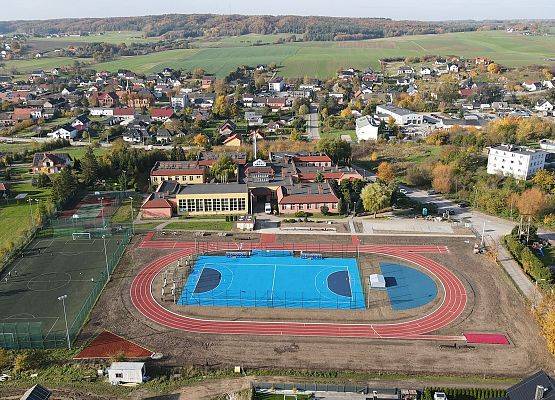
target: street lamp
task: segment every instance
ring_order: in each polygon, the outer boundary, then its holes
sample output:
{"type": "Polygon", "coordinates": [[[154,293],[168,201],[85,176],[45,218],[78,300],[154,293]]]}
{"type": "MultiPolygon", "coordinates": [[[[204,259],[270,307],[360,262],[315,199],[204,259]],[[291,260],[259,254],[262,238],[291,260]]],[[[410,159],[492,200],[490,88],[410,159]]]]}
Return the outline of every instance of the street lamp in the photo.
{"type": "Polygon", "coordinates": [[[104,251],[106,267],[107,279],[107,283],[110,279],[109,267],[107,254],[106,239],[105,241],[106,235],[102,235],[104,251]]]}
{"type": "Polygon", "coordinates": [[[100,200],[101,209],[102,223],[102,228],[104,229],[106,228],[105,223],[104,212],[103,203],[104,197],[101,197],[100,200]]]}
{"type": "Polygon", "coordinates": [[[68,296],[66,295],[61,295],[63,296],[59,296],[57,300],[62,301],[64,316],[66,330],[66,334],[68,349],[71,350],[71,344],[68,326],[66,309],[65,304],[65,298],[66,300],[68,296]]]}
{"type": "Polygon", "coordinates": [[[134,217],[133,200],[134,200],[132,196],[129,196],[129,197],[131,204],[131,218],[132,232],[133,236],[135,234],[134,227],[134,217]]]}

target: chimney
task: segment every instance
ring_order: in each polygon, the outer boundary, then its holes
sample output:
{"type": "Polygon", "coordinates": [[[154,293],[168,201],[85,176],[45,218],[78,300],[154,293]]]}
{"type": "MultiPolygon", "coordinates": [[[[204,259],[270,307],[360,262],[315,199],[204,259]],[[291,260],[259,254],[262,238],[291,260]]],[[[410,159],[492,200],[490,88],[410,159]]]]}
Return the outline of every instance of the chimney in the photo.
{"type": "Polygon", "coordinates": [[[544,394],[546,391],[546,390],[543,386],[539,385],[537,385],[535,395],[534,400],[541,400],[544,398],[544,394]]]}

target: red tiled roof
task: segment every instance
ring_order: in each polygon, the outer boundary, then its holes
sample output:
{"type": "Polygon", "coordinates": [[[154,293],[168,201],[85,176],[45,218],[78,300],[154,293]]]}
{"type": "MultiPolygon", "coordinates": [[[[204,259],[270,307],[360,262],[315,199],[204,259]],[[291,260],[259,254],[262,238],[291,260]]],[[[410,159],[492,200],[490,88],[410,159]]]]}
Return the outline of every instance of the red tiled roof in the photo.
{"type": "Polygon", "coordinates": [[[172,206],[167,199],[154,199],[146,202],[142,207],[144,209],[149,209],[168,208],[172,208],[172,206]]]}
{"type": "Polygon", "coordinates": [[[302,162],[331,162],[331,158],[326,155],[298,155],[294,157],[296,158],[296,159],[302,162]]]}
{"type": "Polygon", "coordinates": [[[302,194],[298,195],[292,195],[286,196],[279,201],[279,204],[298,204],[321,203],[335,203],[339,201],[339,200],[335,195],[331,194],[302,194]]]}
{"type": "Polygon", "coordinates": [[[113,112],[113,115],[116,116],[131,116],[135,114],[135,109],[133,108],[115,108],[113,112]]]}
{"type": "Polygon", "coordinates": [[[174,111],[170,108],[155,108],[150,110],[150,113],[153,118],[169,118],[173,115],[174,111]]]}
{"type": "Polygon", "coordinates": [[[108,331],[103,331],[87,346],[78,354],[73,358],[78,359],[107,359],[119,354],[123,354],[126,359],[144,359],[152,356],[153,352],[122,337],[108,331]]]}

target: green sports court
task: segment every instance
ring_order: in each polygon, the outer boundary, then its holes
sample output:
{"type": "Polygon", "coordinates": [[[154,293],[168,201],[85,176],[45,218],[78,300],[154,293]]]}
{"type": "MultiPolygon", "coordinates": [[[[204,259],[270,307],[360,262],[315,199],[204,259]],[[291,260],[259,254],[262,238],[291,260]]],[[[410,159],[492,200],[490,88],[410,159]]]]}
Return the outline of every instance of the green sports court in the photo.
{"type": "Polygon", "coordinates": [[[66,307],[68,327],[72,339],[77,335],[106,283],[106,271],[112,272],[124,251],[130,234],[126,231],[107,232],[106,237],[84,233],[58,237],[36,237],[0,275],[0,347],[12,348],[33,347],[59,347],[65,345],[66,331],[63,304],[58,298],[67,295],[64,301],[66,307]]]}

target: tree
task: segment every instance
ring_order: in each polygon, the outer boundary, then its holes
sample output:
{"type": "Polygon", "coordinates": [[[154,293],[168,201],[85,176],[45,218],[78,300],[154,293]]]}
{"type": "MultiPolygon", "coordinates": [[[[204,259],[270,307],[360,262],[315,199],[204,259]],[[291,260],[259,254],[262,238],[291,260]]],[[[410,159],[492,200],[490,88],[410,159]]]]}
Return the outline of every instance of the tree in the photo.
{"type": "Polygon", "coordinates": [[[377,171],[377,178],[386,183],[389,183],[395,180],[395,171],[393,167],[390,163],[386,162],[383,162],[379,164],[377,171]]]}
{"type": "Polygon", "coordinates": [[[451,193],[454,183],[454,169],[452,166],[440,163],[435,166],[432,172],[433,179],[432,184],[433,188],[438,192],[443,193],[451,193]]]}
{"type": "Polygon", "coordinates": [[[498,74],[500,71],[500,67],[499,65],[495,63],[492,63],[487,66],[487,68],[488,72],[492,74],[498,74]]]}
{"type": "Polygon", "coordinates": [[[0,348],[0,371],[1,371],[11,366],[12,360],[10,353],[5,349],[4,348],[0,348]]]}
{"type": "Polygon", "coordinates": [[[62,171],[52,178],[52,190],[51,195],[54,202],[59,205],[63,205],[65,203],[74,196],[78,187],[78,183],[69,168],[63,168],[62,171]]]}
{"type": "Polygon", "coordinates": [[[236,166],[232,159],[229,155],[225,155],[220,157],[216,163],[211,167],[211,173],[213,177],[217,180],[222,183],[228,182],[235,178],[236,166]]]}
{"type": "Polygon", "coordinates": [[[199,147],[206,148],[208,147],[209,143],[208,137],[200,133],[196,135],[195,135],[193,139],[193,143],[197,146],[199,147]]]}
{"type": "Polygon", "coordinates": [[[328,207],[324,205],[320,207],[320,212],[325,216],[329,215],[329,207],[328,207]]]}
{"type": "Polygon", "coordinates": [[[317,144],[317,149],[322,152],[328,155],[332,160],[336,164],[345,163],[350,159],[352,150],[350,144],[338,138],[334,137],[327,137],[319,140],[317,144]]]}
{"type": "Polygon", "coordinates": [[[302,104],[299,108],[297,115],[305,115],[309,114],[310,111],[308,106],[306,104],[302,104]]]}
{"type": "Polygon", "coordinates": [[[341,198],[340,197],[338,204],[338,213],[341,215],[343,215],[347,214],[347,205],[345,201],[341,198]]]}
{"type": "Polygon", "coordinates": [[[535,311],[536,317],[540,325],[542,333],[546,339],[547,343],[547,347],[551,354],[555,355],[555,295],[552,293],[548,294],[545,294],[537,309],[535,311]]]}
{"type": "Polygon", "coordinates": [[[90,145],[87,149],[85,154],[81,161],[81,167],[83,182],[86,186],[90,186],[94,184],[97,180],[99,176],[100,168],[97,159],[91,146],[90,145]]]}
{"type": "Polygon", "coordinates": [[[431,175],[431,171],[427,167],[420,165],[413,165],[407,169],[405,178],[408,184],[417,187],[429,187],[432,179],[431,175]]]}
{"type": "Polygon", "coordinates": [[[391,204],[392,191],[391,188],[380,182],[376,182],[365,186],[361,193],[361,197],[363,204],[364,208],[366,211],[374,213],[374,218],[378,212],[390,206],[391,204]]]}
{"type": "Polygon", "coordinates": [[[205,70],[199,67],[198,67],[193,70],[193,77],[196,79],[201,79],[205,74],[205,70]]]}
{"type": "Polygon", "coordinates": [[[542,215],[547,210],[548,206],[548,199],[546,195],[540,189],[536,188],[532,188],[523,192],[517,202],[517,207],[521,215],[529,215],[533,217],[538,217],[542,215]]]}
{"type": "Polygon", "coordinates": [[[537,186],[544,191],[548,193],[553,193],[555,189],[555,172],[543,169],[536,172],[532,179],[532,183],[537,186]]]}
{"type": "Polygon", "coordinates": [[[316,171],[315,182],[322,183],[320,182],[324,182],[324,176],[321,170],[316,171]]]}

